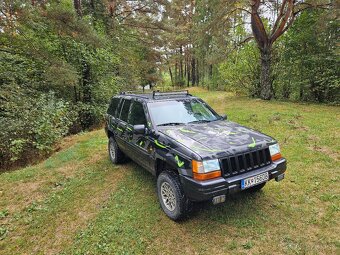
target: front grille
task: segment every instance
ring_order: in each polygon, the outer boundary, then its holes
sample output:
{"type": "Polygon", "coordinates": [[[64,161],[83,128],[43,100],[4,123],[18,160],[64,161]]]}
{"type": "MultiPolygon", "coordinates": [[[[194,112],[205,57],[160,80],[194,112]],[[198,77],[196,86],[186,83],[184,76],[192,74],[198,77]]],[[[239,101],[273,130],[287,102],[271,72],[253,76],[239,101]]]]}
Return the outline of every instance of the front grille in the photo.
{"type": "Polygon", "coordinates": [[[269,150],[269,148],[265,148],[260,150],[248,152],[236,155],[221,159],[221,164],[224,176],[231,176],[250,171],[254,170],[258,168],[266,166],[271,164],[271,158],[269,150]]]}

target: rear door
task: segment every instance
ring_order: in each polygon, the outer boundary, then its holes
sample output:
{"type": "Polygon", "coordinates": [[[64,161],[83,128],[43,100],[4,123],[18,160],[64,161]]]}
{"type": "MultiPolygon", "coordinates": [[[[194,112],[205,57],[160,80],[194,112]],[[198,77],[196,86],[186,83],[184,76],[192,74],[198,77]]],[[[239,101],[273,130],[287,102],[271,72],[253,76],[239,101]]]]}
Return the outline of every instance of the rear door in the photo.
{"type": "Polygon", "coordinates": [[[125,153],[129,156],[128,148],[126,142],[127,144],[127,129],[126,131],[127,126],[127,122],[131,104],[131,100],[129,99],[123,99],[119,108],[120,108],[119,117],[117,118],[117,122],[116,126],[115,133],[116,140],[119,146],[123,151],[125,153]]]}
{"type": "Polygon", "coordinates": [[[119,113],[119,110],[118,112],[120,101],[121,99],[117,97],[113,97],[109,106],[107,113],[107,126],[110,131],[113,132],[116,130],[117,121],[116,116],[117,118],[117,113],[119,113]]]}

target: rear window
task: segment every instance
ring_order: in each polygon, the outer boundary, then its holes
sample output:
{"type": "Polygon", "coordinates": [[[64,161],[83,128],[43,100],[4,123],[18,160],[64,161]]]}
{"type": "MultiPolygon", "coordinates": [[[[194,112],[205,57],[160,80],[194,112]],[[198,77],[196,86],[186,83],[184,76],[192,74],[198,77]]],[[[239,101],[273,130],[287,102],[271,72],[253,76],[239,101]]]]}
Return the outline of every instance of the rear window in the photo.
{"type": "Polygon", "coordinates": [[[127,100],[125,99],[123,103],[122,109],[120,115],[120,119],[125,122],[127,122],[129,111],[131,103],[131,100],[127,100]]]}
{"type": "Polygon", "coordinates": [[[116,117],[116,112],[118,111],[116,111],[118,107],[120,99],[118,98],[113,98],[111,101],[111,102],[108,109],[107,113],[115,117],[116,117]]]}

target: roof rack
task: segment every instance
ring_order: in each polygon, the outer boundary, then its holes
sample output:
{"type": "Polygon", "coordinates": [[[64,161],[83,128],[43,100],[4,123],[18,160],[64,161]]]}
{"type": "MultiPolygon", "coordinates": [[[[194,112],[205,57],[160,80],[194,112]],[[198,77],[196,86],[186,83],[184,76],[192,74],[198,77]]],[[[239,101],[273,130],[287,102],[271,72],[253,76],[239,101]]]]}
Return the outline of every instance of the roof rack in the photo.
{"type": "Polygon", "coordinates": [[[122,91],[118,94],[123,95],[132,95],[138,97],[144,98],[148,98],[148,96],[141,91],[122,91]]]}
{"type": "Polygon", "coordinates": [[[123,95],[129,95],[142,98],[147,98],[151,99],[164,98],[179,97],[183,97],[192,96],[190,95],[188,90],[180,91],[175,91],[161,92],[158,90],[156,91],[152,91],[152,93],[144,93],[141,91],[123,91],[118,94],[123,95]]]}
{"type": "Polygon", "coordinates": [[[120,94],[144,94],[146,93],[141,90],[129,90],[127,91],[121,91],[120,94]]]}
{"type": "Polygon", "coordinates": [[[184,90],[186,91],[173,91],[167,92],[153,91],[153,95],[152,93],[154,100],[155,98],[156,97],[170,97],[185,96],[185,97],[188,96],[192,96],[190,95],[188,90],[184,90]]]}

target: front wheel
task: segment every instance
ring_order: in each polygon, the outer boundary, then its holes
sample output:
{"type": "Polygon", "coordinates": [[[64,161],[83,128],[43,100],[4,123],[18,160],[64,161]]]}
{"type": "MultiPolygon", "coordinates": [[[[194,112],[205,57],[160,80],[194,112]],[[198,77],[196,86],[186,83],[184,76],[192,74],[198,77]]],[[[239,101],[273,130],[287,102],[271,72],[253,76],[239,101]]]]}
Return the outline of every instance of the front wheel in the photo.
{"type": "Polygon", "coordinates": [[[190,210],[192,206],[192,204],[186,197],[181,186],[178,176],[175,172],[169,171],[164,171],[158,176],[157,183],[157,188],[158,198],[161,206],[166,215],[170,218],[175,221],[180,219],[184,217],[190,210]]]}

